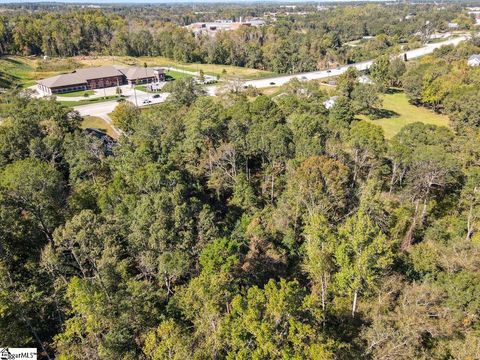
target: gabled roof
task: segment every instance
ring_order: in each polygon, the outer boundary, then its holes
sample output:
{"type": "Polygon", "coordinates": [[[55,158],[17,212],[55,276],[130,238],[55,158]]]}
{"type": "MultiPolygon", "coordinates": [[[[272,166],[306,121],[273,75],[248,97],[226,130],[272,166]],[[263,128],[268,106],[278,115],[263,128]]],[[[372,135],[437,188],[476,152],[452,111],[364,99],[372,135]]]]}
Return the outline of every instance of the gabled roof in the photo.
{"type": "Polygon", "coordinates": [[[58,87],[74,85],[78,85],[85,84],[89,80],[97,79],[101,78],[117,76],[122,76],[122,73],[114,66],[103,66],[99,67],[87,68],[82,69],[78,69],[71,73],[58,75],[50,78],[48,78],[38,81],[38,83],[47,87],[58,87]]]}
{"type": "Polygon", "coordinates": [[[119,69],[126,77],[129,80],[134,80],[149,77],[154,77],[155,75],[155,70],[159,70],[162,74],[163,73],[163,69],[144,68],[138,67],[131,67],[127,68],[119,69]]]}
{"type": "Polygon", "coordinates": [[[53,87],[59,87],[73,85],[78,85],[85,84],[86,80],[83,77],[76,73],[70,73],[68,74],[63,74],[37,81],[40,84],[50,88],[53,87]]]}
{"type": "Polygon", "coordinates": [[[75,72],[87,80],[91,80],[95,79],[108,77],[121,76],[122,74],[116,66],[100,66],[102,67],[98,67],[79,69],[75,72]]]}
{"type": "Polygon", "coordinates": [[[157,70],[161,73],[163,73],[163,69],[159,68],[127,67],[115,65],[106,66],[78,69],[71,73],[63,74],[37,81],[37,83],[50,88],[55,87],[62,87],[67,86],[82,85],[86,84],[88,80],[119,76],[124,76],[129,80],[135,80],[147,77],[154,77],[155,75],[154,71],[157,70]]]}

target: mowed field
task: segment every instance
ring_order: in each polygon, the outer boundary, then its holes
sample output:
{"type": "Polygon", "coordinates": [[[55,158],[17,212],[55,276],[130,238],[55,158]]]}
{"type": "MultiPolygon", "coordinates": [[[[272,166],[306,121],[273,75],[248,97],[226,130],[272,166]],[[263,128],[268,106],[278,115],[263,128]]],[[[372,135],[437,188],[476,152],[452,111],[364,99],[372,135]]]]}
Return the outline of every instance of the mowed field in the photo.
{"type": "Polygon", "coordinates": [[[449,126],[449,120],[447,116],[436,113],[426,108],[415,106],[409,103],[406,95],[402,92],[397,92],[383,95],[383,106],[382,110],[386,113],[385,117],[373,120],[369,119],[365,116],[360,116],[358,117],[370,121],[375,124],[379,125],[384,129],[385,137],[389,139],[399,132],[401,128],[408,124],[416,122],[421,122],[429,124],[433,124],[439,126],[449,126]]]}
{"type": "Polygon", "coordinates": [[[210,64],[188,64],[175,61],[161,57],[115,57],[109,56],[99,57],[81,56],[69,58],[47,59],[36,57],[4,56],[0,58],[0,87],[7,87],[16,86],[27,87],[35,84],[36,80],[72,71],[77,68],[84,67],[90,67],[107,65],[144,66],[145,62],[148,66],[171,67],[194,72],[202,70],[207,74],[223,77],[236,77],[244,79],[252,79],[271,76],[271,72],[253,69],[229,66],[210,64]]]}

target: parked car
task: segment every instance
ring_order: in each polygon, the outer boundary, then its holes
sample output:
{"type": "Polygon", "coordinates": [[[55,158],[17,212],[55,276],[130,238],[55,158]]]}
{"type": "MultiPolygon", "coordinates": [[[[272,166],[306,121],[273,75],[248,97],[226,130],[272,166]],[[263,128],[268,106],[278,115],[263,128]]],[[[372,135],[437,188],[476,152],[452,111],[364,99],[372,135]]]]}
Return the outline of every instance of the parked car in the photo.
{"type": "Polygon", "coordinates": [[[152,101],[148,99],[144,99],[143,102],[143,104],[150,104],[151,102],[152,101]]]}
{"type": "Polygon", "coordinates": [[[270,85],[275,85],[275,82],[270,82],[270,85]]]}
{"type": "Polygon", "coordinates": [[[328,68],[327,73],[331,73],[331,70],[329,69],[328,68]]]}
{"type": "Polygon", "coordinates": [[[151,97],[154,98],[160,98],[160,94],[155,94],[151,97]]]}

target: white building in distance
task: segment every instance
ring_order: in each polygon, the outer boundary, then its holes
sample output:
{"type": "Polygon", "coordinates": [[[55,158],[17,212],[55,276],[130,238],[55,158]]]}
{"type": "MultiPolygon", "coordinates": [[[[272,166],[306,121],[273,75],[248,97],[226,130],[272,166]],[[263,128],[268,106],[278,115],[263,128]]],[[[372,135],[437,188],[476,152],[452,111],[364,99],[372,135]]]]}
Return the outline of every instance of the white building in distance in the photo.
{"type": "Polygon", "coordinates": [[[470,56],[467,62],[469,66],[473,67],[478,66],[480,66],[480,54],[475,54],[470,56]]]}
{"type": "Polygon", "coordinates": [[[334,106],[338,98],[338,96],[333,96],[324,102],[323,101],[323,106],[324,104],[325,108],[329,110],[330,109],[334,106]]]}

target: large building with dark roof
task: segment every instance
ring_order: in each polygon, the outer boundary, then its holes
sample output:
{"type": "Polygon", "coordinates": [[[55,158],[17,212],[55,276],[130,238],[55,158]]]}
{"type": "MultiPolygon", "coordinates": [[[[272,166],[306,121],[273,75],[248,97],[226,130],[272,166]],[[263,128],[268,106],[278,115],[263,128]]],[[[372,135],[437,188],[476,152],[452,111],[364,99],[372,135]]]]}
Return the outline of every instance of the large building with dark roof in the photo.
{"type": "Polygon", "coordinates": [[[128,84],[142,84],[163,81],[165,81],[164,69],[158,68],[124,67],[115,65],[111,66],[105,66],[99,67],[78,69],[71,73],[63,74],[37,81],[37,88],[44,93],[48,94],[65,93],[69,92],[118,86],[128,84]]]}

